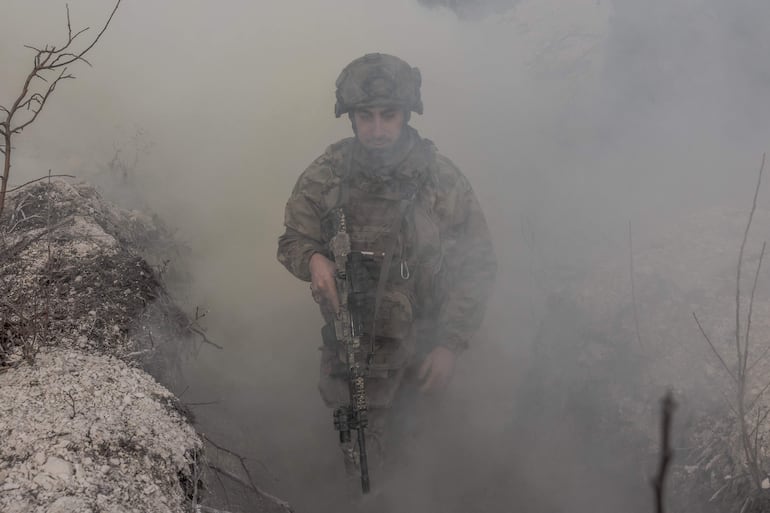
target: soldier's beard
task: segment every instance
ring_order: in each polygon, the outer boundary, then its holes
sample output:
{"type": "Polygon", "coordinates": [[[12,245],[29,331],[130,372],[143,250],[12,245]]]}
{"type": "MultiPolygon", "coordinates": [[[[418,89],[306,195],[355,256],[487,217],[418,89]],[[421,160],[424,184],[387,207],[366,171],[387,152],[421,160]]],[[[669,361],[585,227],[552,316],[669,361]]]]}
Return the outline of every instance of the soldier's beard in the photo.
{"type": "Polygon", "coordinates": [[[397,141],[388,147],[378,148],[365,147],[359,140],[356,146],[355,158],[365,171],[374,175],[382,176],[391,174],[396,168],[406,157],[411,149],[414,145],[416,133],[413,128],[405,124],[397,141]]]}

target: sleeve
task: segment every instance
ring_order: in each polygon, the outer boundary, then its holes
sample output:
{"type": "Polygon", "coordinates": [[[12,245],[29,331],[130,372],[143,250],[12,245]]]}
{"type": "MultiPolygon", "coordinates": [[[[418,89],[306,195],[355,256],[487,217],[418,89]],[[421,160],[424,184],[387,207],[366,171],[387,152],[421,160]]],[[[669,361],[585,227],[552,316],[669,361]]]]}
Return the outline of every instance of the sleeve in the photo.
{"type": "Polygon", "coordinates": [[[286,205],[284,221],[285,230],[278,240],[277,260],[282,264],[295,276],[304,281],[310,281],[309,260],[315,252],[325,253],[321,230],[321,197],[320,193],[322,182],[318,176],[320,170],[315,162],[299,178],[286,205]]]}
{"type": "Polygon", "coordinates": [[[442,277],[443,296],[439,305],[436,342],[457,352],[465,350],[481,325],[497,270],[497,263],[489,230],[479,202],[466,178],[454,167],[458,176],[445,198],[443,210],[446,222],[442,238],[445,245],[444,266],[442,277]]]}

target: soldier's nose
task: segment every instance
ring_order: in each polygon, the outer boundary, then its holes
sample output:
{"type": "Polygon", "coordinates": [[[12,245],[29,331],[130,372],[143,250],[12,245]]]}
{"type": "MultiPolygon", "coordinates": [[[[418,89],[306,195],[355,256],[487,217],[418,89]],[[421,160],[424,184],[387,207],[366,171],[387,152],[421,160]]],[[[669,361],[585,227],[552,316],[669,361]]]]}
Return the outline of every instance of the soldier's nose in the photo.
{"type": "Polygon", "coordinates": [[[384,125],[381,118],[377,117],[376,116],[373,122],[373,132],[376,137],[381,137],[379,136],[385,135],[384,125]]]}

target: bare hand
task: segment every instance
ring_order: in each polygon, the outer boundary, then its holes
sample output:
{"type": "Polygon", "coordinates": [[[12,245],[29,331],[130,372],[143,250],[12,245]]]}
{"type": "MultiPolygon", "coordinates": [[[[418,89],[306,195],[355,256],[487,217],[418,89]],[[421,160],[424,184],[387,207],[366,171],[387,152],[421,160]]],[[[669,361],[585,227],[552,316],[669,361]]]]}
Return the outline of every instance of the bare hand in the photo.
{"type": "Polygon", "coordinates": [[[311,258],[309,265],[311,276],[311,290],[313,297],[316,302],[326,301],[332,308],[336,314],[339,310],[339,301],[337,293],[335,277],[336,273],[336,268],[335,263],[319,253],[314,253],[311,258]]]}
{"type": "Polygon", "coordinates": [[[455,353],[447,347],[441,346],[437,346],[427,355],[420,368],[418,374],[418,378],[422,383],[420,389],[421,392],[441,391],[447,386],[453,374],[455,365],[456,357],[455,353]]]}

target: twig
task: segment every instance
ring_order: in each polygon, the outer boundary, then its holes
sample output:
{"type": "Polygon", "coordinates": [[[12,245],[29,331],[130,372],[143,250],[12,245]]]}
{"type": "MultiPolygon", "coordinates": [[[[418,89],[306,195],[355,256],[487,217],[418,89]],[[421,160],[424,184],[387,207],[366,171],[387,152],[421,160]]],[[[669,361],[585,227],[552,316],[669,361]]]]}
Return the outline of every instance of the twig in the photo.
{"type": "Polygon", "coordinates": [[[637,340],[640,350],[643,348],[639,325],[637,306],[635,291],[635,280],[633,245],[631,222],[629,219],[628,226],[629,250],[630,276],[632,305],[637,340]]]}
{"type": "Polygon", "coordinates": [[[202,329],[198,328],[194,326],[189,326],[188,329],[193,332],[199,335],[205,343],[207,343],[213,346],[218,349],[223,350],[224,347],[210,340],[202,329]]]}
{"type": "Polygon", "coordinates": [[[752,400],[748,402],[747,410],[751,410],[756,404],[764,393],[770,388],[770,381],[768,382],[767,382],[753,398],[752,400]]]}
{"type": "Polygon", "coordinates": [[[66,391],[65,394],[69,399],[69,402],[72,410],[72,414],[70,415],[70,419],[74,419],[77,413],[75,407],[75,400],[71,392],[72,391],[66,391]]]}
{"type": "Polygon", "coordinates": [[[741,279],[743,257],[750,229],[756,209],[758,196],[765,164],[766,155],[763,154],[762,160],[755,189],[751,209],[744,233],[740,248],[736,274],[736,292],[735,301],[736,305],[735,314],[735,330],[736,348],[739,365],[739,376],[743,375],[745,368],[741,362],[741,349],[740,342],[741,338],[740,321],[740,301],[741,279]]]}
{"type": "Polygon", "coordinates": [[[222,400],[217,400],[213,401],[203,402],[188,403],[184,403],[186,407],[187,406],[205,406],[209,405],[220,404],[222,400]]]}
{"type": "Polygon", "coordinates": [[[144,355],[152,352],[152,350],[150,349],[146,349],[144,350],[136,351],[131,353],[125,354],[123,357],[124,359],[128,359],[144,355]]]}
{"type": "Polygon", "coordinates": [[[288,503],[254,485],[253,483],[248,483],[238,476],[230,472],[215,465],[209,464],[209,468],[222,475],[236,482],[258,494],[272,501],[290,512],[293,511],[288,503]]]}
{"type": "MultiPolygon", "coordinates": [[[[738,378],[736,399],[742,446],[750,474],[753,479],[755,489],[761,489],[761,469],[759,468],[758,455],[753,449],[747,424],[745,397],[746,393],[748,360],[751,314],[753,299],[753,292],[750,300],[744,346],[741,347],[740,309],[741,289],[741,278],[744,252],[755,212],[765,164],[766,155],[763,154],[748,220],[745,229],[739,252],[736,274],[735,319],[735,336],[736,354],[738,365],[738,378]]],[[[754,284],[756,285],[765,247],[763,248],[754,284]]]]}
{"type": "Polygon", "coordinates": [[[745,335],[743,358],[743,371],[745,375],[748,368],[748,361],[750,337],[752,317],[756,290],[759,276],[766,248],[766,242],[763,242],[762,248],[760,253],[759,260],[755,274],[750,297],[749,304],[749,309],[747,317],[747,323],[745,335]]]}
{"type": "Polygon", "coordinates": [[[764,350],[760,356],[756,358],[756,360],[749,365],[747,369],[747,372],[749,372],[759,363],[765,359],[770,351],[770,345],[768,345],[764,350]]]}
{"type": "Polygon", "coordinates": [[[692,313],[692,314],[699,328],[701,333],[709,345],[712,351],[716,356],[722,365],[724,369],[733,380],[736,384],[738,381],[736,377],[724,360],[706,333],[699,320],[695,312],[692,313]]]}
{"type": "MultiPolygon", "coordinates": [[[[244,469],[248,475],[248,470],[245,466],[245,462],[247,461],[247,458],[240,455],[218,444],[212,440],[204,434],[202,434],[203,439],[209,443],[215,448],[233,456],[239,460],[244,469]]],[[[273,479],[273,480],[277,481],[277,478],[263,462],[259,460],[255,460],[273,479]]],[[[250,480],[251,478],[250,474],[249,476],[250,480]]]]}
{"type": "Polygon", "coordinates": [[[73,178],[73,179],[78,178],[74,175],[64,174],[53,174],[51,175],[47,175],[24,183],[13,188],[8,189],[5,193],[10,193],[37,182],[40,181],[51,178],[56,178],[60,177],[73,178]]]}
{"type": "Polygon", "coordinates": [[[739,513],[744,513],[747,509],[748,505],[749,505],[751,500],[751,496],[747,496],[742,506],[739,513]]]}

